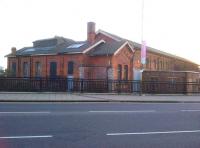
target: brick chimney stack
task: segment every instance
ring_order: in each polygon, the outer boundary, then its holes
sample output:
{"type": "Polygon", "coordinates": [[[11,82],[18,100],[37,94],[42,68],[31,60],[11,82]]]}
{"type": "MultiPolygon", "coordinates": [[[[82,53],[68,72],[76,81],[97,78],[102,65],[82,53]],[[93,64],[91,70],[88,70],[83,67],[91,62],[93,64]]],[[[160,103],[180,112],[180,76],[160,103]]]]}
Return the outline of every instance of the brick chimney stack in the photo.
{"type": "Polygon", "coordinates": [[[11,49],[11,53],[14,55],[16,55],[16,47],[12,47],[11,49]]]}
{"type": "Polygon", "coordinates": [[[95,23],[93,22],[88,22],[87,25],[87,41],[91,43],[93,43],[95,40],[96,33],[95,32],[95,23]]]}

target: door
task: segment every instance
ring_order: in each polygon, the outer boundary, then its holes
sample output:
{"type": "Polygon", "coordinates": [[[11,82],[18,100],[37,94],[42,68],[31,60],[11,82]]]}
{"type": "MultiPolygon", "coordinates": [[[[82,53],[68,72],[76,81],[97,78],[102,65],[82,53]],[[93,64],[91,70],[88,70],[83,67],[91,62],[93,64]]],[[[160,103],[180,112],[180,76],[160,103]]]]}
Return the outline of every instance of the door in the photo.
{"type": "Polygon", "coordinates": [[[68,75],[67,74],[68,86],[67,84],[68,91],[73,91],[73,81],[74,67],[74,62],[73,61],[69,61],[67,65],[68,65],[68,69],[67,67],[68,71],[67,73],[68,75]]]}

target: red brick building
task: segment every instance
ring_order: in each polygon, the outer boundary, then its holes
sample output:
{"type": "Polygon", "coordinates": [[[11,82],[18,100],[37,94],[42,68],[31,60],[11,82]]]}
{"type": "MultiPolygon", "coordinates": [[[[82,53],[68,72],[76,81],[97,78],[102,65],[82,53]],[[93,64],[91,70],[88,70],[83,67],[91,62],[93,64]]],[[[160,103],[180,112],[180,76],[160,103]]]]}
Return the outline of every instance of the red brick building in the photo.
{"type": "MultiPolygon", "coordinates": [[[[17,77],[64,77],[73,78],[96,79],[114,79],[131,80],[136,79],[137,72],[141,69],[140,56],[140,49],[141,45],[137,43],[131,41],[117,36],[101,30],[97,31],[95,29],[95,23],[89,22],[87,26],[87,41],[76,41],[69,39],[57,36],[53,38],[33,41],[33,47],[25,47],[21,49],[17,50],[13,47],[11,54],[7,55],[8,59],[8,63],[7,64],[8,68],[11,72],[12,76],[17,77]]],[[[145,67],[146,70],[155,71],[198,71],[198,65],[185,59],[176,56],[148,47],[147,50],[147,63],[145,67]]]]}

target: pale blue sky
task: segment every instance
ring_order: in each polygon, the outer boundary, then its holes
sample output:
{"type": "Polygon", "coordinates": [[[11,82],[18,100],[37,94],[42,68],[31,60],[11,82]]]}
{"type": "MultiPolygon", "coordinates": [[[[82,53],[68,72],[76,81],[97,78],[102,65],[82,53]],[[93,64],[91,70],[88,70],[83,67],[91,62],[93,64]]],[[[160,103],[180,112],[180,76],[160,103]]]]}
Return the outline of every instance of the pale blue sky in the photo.
{"type": "MultiPolygon", "coordinates": [[[[6,67],[6,59],[4,55],[8,54],[13,46],[19,49],[25,46],[32,46],[32,41],[39,39],[54,37],[55,35],[62,36],[76,40],[86,40],[86,24],[88,21],[92,21],[96,22],[96,29],[102,29],[109,32],[137,42],[141,42],[141,8],[142,0],[0,0],[0,66],[6,67]]],[[[200,20],[199,22],[200,14],[200,0],[144,0],[144,39],[147,43],[147,45],[185,58],[200,64],[200,60],[199,56],[200,50],[200,20]]]]}

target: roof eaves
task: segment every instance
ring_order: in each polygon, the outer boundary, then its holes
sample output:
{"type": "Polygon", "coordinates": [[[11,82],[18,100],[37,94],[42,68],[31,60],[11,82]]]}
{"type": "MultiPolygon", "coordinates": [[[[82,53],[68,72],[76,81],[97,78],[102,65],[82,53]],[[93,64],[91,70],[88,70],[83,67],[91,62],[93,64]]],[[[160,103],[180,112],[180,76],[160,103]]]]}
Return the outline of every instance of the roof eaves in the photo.
{"type": "Polygon", "coordinates": [[[105,42],[104,40],[101,40],[97,42],[83,51],[83,53],[86,53],[95,47],[102,43],[106,43],[105,42]]]}
{"type": "Polygon", "coordinates": [[[16,57],[16,55],[9,54],[4,56],[5,57],[8,57],[6,58],[12,57],[16,57]]]}
{"type": "Polygon", "coordinates": [[[83,54],[83,52],[66,52],[68,53],[63,53],[66,54],[83,54]]]}
{"type": "Polygon", "coordinates": [[[125,46],[128,45],[133,53],[135,52],[135,51],[129,43],[127,40],[126,42],[117,49],[114,53],[114,55],[118,54],[121,49],[125,46]]]}
{"type": "Polygon", "coordinates": [[[53,55],[57,55],[57,53],[53,53],[55,54],[33,54],[28,56],[40,56],[53,55]]]}

